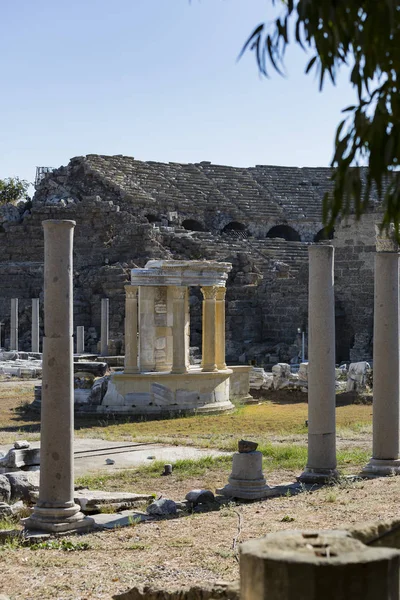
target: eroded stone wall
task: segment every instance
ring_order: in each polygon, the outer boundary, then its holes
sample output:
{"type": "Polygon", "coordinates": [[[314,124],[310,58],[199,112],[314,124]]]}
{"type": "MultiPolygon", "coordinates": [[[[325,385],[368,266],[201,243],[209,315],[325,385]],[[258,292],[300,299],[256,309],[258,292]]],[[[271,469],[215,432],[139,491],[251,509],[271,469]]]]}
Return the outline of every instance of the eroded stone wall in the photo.
{"type": "MultiPolygon", "coordinates": [[[[330,169],[297,169],[261,166],[243,169],[201,163],[194,165],[146,163],[127,157],[105,157],[92,155],[72,159],[69,165],[48,174],[37,189],[30,212],[4,220],[0,230],[0,241],[3,259],[0,265],[0,314],[8,336],[11,297],[20,298],[20,347],[28,349],[30,341],[30,298],[42,296],[43,242],[42,221],[46,219],[72,219],[76,220],[74,251],[74,325],[85,325],[88,350],[95,350],[100,331],[100,299],[110,297],[110,335],[112,352],[123,352],[124,310],[124,284],[128,281],[130,268],[144,265],[150,258],[209,259],[232,262],[233,268],[228,281],[226,316],[227,357],[229,361],[253,360],[266,365],[295,358],[297,330],[307,331],[308,246],[322,227],[320,218],[322,197],[329,185],[330,169]],[[301,241],[291,241],[267,237],[272,228],[277,226],[292,229],[301,241]],[[229,223],[235,223],[245,229],[223,231],[229,223]]],[[[370,358],[372,338],[374,223],[380,219],[378,214],[367,214],[359,224],[346,223],[336,229],[333,242],[336,251],[335,286],[338,360],[370,358]]],[[[190,300],[192,345],[201,347],[201,296],[193,289],[190,300]]]]}

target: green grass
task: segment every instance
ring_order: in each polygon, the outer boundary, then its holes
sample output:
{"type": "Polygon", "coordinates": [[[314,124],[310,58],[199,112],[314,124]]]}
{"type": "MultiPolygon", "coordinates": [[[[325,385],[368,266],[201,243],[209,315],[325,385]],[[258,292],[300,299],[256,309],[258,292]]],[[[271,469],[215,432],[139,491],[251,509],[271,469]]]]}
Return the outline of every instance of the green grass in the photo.
{"type": "MultiPolygon", "coordinates": [[[[129,489],[135,484],[140,484],[145,488],[161,476],[164,465],[163,461],[155,461],[150,464],[128,470],[123,470],[108,474],[99,474],[82,476],[76,479],[76,484],[94,489],[129,489]]],[[[301,472],[305,467],[307,460],[307,446],[298,444],[270,444],[260,447],[263,457],[263,471],[268,472],[283,470],[301,472]]],[[[231,455],[214,457],[208,456],[197,459],[185,459],[177,460],[173,465],[173,476],[180,481],[187,479],[195,478],[224,473],[228,475],[231,469],[232,463],[231,455]]],[[[338,452],[338,469],[345,472],[356,470],[368,461],[369,453],[358,448],[342,450],[338,452]]]]}

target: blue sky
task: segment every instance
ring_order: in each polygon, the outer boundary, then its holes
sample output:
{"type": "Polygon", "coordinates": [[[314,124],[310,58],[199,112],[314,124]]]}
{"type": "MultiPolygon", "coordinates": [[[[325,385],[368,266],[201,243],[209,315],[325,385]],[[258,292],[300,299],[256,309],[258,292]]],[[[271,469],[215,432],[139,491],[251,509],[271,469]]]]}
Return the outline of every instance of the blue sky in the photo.
{"type": "Polygon", "coordinates": [[[304,76],[307,56],[298,48],[288,54],[288,78],[275,74],[269,79],[260,78],[251,54],[236,62],[239,51],[253,28],[261,21],[272,17],[271,0],[102,0],[0,0],[0,177],[17,176],[33,181],[36,166],[59,166],[67,163],[71,157],[91,153],[129,155],[141,160],[192,162],[208,160],[214,163],[247,166],[258,164],[274,164],[298,166],[327,166],[332,156],[334,132],[343,108],[352,102],[353,93],[344,75],[336,88],[328,84],[321,94],[313,75],[304,76]]]}

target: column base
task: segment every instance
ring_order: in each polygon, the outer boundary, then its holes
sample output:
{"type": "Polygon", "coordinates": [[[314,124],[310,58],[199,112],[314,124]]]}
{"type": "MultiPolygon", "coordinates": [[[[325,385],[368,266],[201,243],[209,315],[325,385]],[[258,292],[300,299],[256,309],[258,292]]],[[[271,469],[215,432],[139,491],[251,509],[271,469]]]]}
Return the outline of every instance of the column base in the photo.
{"type": "Polygon", "coordinates": [[[138,367],[127,367],[125,368],[124,369],[124,373],[129,374],[138,374],[140,372],[138,367]]]}
{"type": "Polygon", "coordinates": [[[31,515],[27,518],[22,520],[25,529],[30,530],[57,533],[77,532],[88,531],[94,527],[94,520],[84,515],[79,509],[78,504],[72,507],[61,508],[59,507],[54,508],[48,507],[44,508],[35,506],[31,515]]]}
{"type": "Polygon", "coordinates": [[[205,365],[202,367],[202,371],[205,372],[218,372],[218,369],[216,365],[215,364],[213,365],[205,365]]]}
{"type": "Polygon", "coordinates": [[[302,474],[298,478],[297,476],[297,481],[308,484],[309,483],[321,484],[328,483],[339,478],[339,472],[335,469],[322,469],[306,467],[302,474]]]}
{"type": "Polygon", "coordinates": [[[246,500],[258,500],[266,498],[271,495],[271,488],[266,483],[266,479],[252,480],[235,479],[230,476],[228,485],[218,489],[215,492],[229,498],[234,498],[246,500]]]}
{"type": "Polygon", "coordinates": [[[391,476],[396,475],[400,475],[400,459],[379,459],[371,458],[369,462],[362,470],[361,476],[372,477],[391,476]]]}

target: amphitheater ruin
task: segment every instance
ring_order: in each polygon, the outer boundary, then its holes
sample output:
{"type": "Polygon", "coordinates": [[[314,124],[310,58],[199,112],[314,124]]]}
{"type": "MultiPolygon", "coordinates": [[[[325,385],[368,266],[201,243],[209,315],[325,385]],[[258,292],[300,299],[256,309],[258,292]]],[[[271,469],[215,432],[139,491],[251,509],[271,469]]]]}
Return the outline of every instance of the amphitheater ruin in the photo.
{"type": "MultiPolygon", "coordinates": [[[[74,255],[74,324],[85,328],[85,350],[97,353],[101,327],[101,299],[109,299],[109,354],[124,354],[124,327],[125,285],[129,283],[130,269],[145,266],[148,260],[214,260],[233,264],[227,283],[226,306],[226,355],[228,364],[252,362],[267,367],[280,362],[289,362],[299,352],[295,342],[298,330],[307,331],[308,246],[329,237],[335,249],[335,319],[337,361],[357,361],[372,358],[374,225],[379,219],[379,206],[372,199],[370,211],[359,224],[344,222],[327,235],[321,223],[322,194],[330,187],[330,169],[261,166],[242,168],[213,165],[206,162],[190,164],[143,162],[130,157],[89,155],[72,159],[68,165],[45,173],[38,182],[31,206],[0,209],[0,241],[5,252],[0,266],[2,346],[9,347],[12,334],[10,323],[10,300],[19,298],[19,350],[31,350],[31,298],[42,298],[43,258],[42,220],[51,219],[76,219],[74,255]]],[[[190,295],[191,347],[202,347],[201,290],[193,288],[190,295]]],[[[43,336],[43,315],[41,311],[39,326],[43,336]]]]}

